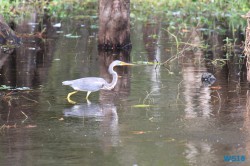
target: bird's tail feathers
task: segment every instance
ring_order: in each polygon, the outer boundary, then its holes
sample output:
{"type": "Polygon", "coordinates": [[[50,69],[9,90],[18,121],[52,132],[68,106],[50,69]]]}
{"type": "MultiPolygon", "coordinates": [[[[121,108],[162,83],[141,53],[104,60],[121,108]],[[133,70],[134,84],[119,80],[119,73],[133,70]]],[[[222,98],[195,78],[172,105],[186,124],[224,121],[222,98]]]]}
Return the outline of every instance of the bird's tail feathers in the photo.
{"type": "Polygon", "coordinates": [[[65,85],[70,85],[71,83],[71,81],[63,81],[62,84],[65,85]]]}

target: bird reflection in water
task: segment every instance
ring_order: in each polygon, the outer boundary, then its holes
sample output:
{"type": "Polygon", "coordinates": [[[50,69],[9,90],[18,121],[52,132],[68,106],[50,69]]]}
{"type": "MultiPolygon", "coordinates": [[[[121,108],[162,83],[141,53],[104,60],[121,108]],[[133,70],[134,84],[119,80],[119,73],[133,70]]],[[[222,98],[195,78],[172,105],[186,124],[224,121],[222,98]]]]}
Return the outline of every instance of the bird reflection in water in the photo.
{"type": "Polygon", "coordinates": [[[75,105],[70,108],[65,108],[64,111],[64,116],[69,117],[89,118],[93,118],[102,119],[103,117],[111,115],[113,118],[118,120],[117,112],[116,111],[116,107],[112,104],[100,104],[86,103],[82,103],[84,104],[79,104],[75,105]]]}
{"type": "Polygon", "coordinates": [[[92,118],[96,121],[100,121],[98,129],[97,127],[96,129],[96,133],[106,133],[104,137],[103,136],[101,141],[104,148],[105,150],[106,148],[114,146],[118,146],[120,141],[119,135],[118,118],[117,109],[115,105],[111,104],[91,104],[85,103],[83,104],[73,105],[72,107],[64,109],[63,113],[65,117],[70,117],[81,118],[85,119],[92,118]]]}

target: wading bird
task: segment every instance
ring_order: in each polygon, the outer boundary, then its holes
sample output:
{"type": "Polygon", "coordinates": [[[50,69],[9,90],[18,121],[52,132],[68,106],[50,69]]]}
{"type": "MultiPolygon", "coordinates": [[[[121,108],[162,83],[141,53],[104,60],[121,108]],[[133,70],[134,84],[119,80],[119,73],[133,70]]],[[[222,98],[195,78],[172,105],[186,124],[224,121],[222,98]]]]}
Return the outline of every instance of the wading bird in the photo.
{"type": "Polygon", "coordinates": [[[123,66],[134,65],[130,63],[126,63],[118,60],[114,60],[110,65],[108,70],[110,74],[111,74],[113,78],[111,83],[109,83],[105,80],[103,78],[97,77],[90,77],[82,78],[74,80],[63,81],[62,84],[71,86],[75,91],[68,94],[67,97],[68,102],[73,104],[77,103],[70,99],[70,96],[78,92],[79,91],[86,91],[87,93],[86,98],[88,102],[88,97],[92,91],[93,92],[98,91],[102,89],[105,90],[112,90],[115,86],[118,80],[118,76],[117,72],[114,71],[114,67],[117,66],[123,66]]]}

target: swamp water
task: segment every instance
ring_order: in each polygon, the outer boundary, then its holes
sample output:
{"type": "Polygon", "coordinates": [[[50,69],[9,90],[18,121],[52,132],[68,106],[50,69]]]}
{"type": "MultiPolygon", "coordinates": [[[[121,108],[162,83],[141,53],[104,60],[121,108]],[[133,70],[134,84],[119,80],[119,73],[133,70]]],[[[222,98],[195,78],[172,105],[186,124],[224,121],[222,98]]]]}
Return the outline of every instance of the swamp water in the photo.
{"type": "MultiPolygon", "coordinates": [[[[250,147],[250,125],[248,85],[244,68],[240,64],[234,65],[212,65],[216,61],[207,62],[204,57],[211,56],[215,59],[226,54],[222,49],[223,45],[218,39],[220,36],[213,33],[214,37],[204,37],[199,29],[189,29],[183,40],[193,46],[186,44],[180,46],[179,50],[184,50],[178,59],[174,59],[172,62],[161,66],[156,63],[145,63],[154,61],[165,62],[179,53],[175,40],[168,32],[163,30],[164,25],[135,23],[131,30],[131,38],[133,47],[130,53],[119,53],[114,55],[98,52],[96,39],[98,30],[87,22],[76,22],[68,21],[63,23],[60,29],[53,29],[46,42],[36,38],[25,40],[23,45],[15,50],[11,55],[1,54],[0,73],[0,84],[17,88],[22,90],[1,90],[0,115],[0,165],[116,165],[202,165],[206,166],[223,165],[249,165],[250,147]],[[86,92],[79,92],[71,98],[78,103],[75,105],[69,104],[65,98],[72,89],[66,86],[62,86],[62,81],[91,76],[100,76],[111,82],[111,78],[107,70],[108,66],[115,58],[138,64],[132,67],[115,68],[120,76],[117,86],[111,91],[94,92],[90,96],[91,105],[87,103],[85,99],[86,92]],[[204,86],[201,82],[201,74],[207,71],[212,72],[217,79],[212,86],[204,86]],[[238,162],[224,162],[225,155],[244,156],[246,161],[238,162]],[[209,40],[213,47],[212,51],[204,52],[199,46],[204,40],[209,40]],[[76,35],[71,35],[72,31],[77,32],[76,35]]],[[[26,24],[29,31],[36,30],[36,24],[26,24]]],[[[23,32],[21,28],[16,31],[23,32]]]]}

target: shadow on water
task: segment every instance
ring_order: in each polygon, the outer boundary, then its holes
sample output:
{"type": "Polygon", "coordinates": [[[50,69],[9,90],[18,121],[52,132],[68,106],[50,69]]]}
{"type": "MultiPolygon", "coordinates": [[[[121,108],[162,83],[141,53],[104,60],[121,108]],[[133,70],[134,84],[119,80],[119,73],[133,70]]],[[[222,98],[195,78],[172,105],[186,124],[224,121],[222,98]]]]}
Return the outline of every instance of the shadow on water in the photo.
{"type": "Polygon", "coordinates": [[[246,161],[241,165],[249,165],[249,86],[246,80],[245,68],[239,61],[240,55],[235,51],[229,56],[222,36],[215,31],[203,32],[201,27],[190,28],[186,35],[181,36],[182,43],[177,51],[175,40],[165,29],[167,24],[163,22],[154,24],[137,22],[133,25],[131,38],[133,43],[133,49],[128,51],[114,52],[103,52],[97,49],[97,30],[91,27],[91,20],[66,20],[59,29],[51,26],[58,22],[54,22],[48,17],[44,17],[43,24],[39,23],[37,16],[34,15],[17,27],[16,31],[20,33],[40,33],[45,25],[48,28],[44,38],[23,38],[23,45],[11,54],[0,54],[0,84],[13,87],[29,87],[29,90],[6,89],[1,91],[0,114],[1,133],[0,138],[1,165],[147,165],[201,165],[226,165],[223,155],[246,155],[246,161]],[[108,72],[108,65],[115,59],[140,64],[132,67],[118,67],[114,68],[120,76],[118,83],[112,91],[101,90],[90,94],[91,105],[85,101],[85,91],[71,97],[79,104],[73,105],[67,103],[66,96],[73,89],[61,85],[61,81],[92,76],[102,77],[109,82],[113,79],[108,72]],[[209,86],[204,86],[201,81],[201,77],[204,72],[214,73],[217,82],[209,86]],[[154,63],[145,65],[145,60],[150,62],[157,61],[162,62],[172,59],[171,63],[160,66],[154,63]],[[225,56],[229,59],[222,65],[214,65],[215,60],[225,56]],[[213,48],[205,50],[200,47],[206,41],[213,48]],[[75,38],[69,38],[65,35],[73,32],[79,35],[75,38]],[[172,58],[178,53],[178,58],[172,58]]]}

